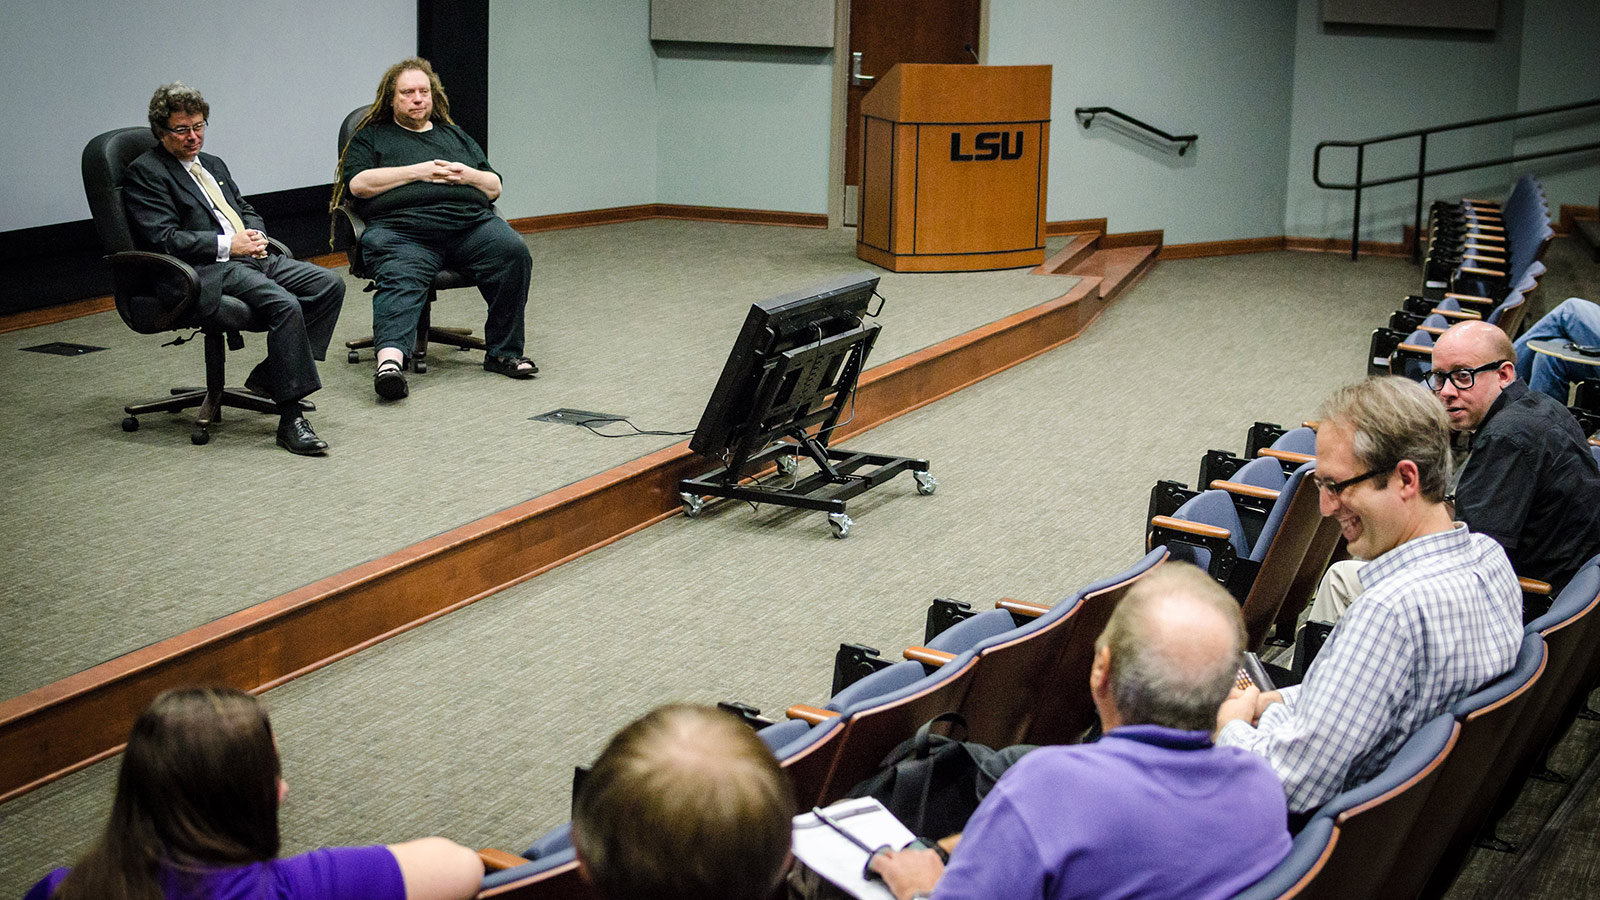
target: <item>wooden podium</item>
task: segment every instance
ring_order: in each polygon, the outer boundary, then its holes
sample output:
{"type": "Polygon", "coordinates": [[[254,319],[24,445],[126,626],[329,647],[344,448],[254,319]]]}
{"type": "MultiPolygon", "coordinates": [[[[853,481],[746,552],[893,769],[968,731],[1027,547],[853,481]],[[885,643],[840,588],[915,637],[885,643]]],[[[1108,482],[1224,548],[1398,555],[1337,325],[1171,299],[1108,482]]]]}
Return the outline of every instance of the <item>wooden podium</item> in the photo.
{"type": "Polygon", "coordinates": [[[862,178],[857,257],[896,272],[967,271],[1021,267],[1043,263],[1051,81],[1051,66],[902,64],[894,66],[862,100],[862,178]]]}

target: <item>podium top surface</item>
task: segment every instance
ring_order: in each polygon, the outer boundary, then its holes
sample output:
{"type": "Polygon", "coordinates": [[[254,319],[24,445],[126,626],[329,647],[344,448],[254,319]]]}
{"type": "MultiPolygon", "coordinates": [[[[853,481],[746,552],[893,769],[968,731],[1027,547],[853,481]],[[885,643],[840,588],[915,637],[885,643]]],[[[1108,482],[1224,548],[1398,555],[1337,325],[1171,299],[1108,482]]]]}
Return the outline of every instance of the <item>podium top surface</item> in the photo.
{"type": "Polygon", "coordinates": [[[1050,116],[1051,65],[1008,66],[987,66],[968,64],[901,64],[892,67],[862,99],[862,114],[898,122],[943,123],[994,123],[1049,120],[1050,116]]]}

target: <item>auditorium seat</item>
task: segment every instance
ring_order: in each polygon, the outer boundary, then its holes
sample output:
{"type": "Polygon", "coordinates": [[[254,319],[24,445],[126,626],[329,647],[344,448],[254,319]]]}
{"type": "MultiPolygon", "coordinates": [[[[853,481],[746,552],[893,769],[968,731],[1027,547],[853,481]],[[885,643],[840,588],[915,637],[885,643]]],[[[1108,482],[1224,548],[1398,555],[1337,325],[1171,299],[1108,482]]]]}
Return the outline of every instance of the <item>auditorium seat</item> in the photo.
{"type": "Polygon", "coordinates": [[[1385,769],[1370,781],[1335,796],[1314,813],[1297,834],[1290,855],[1261,881],[1237,895],[1235,900],[1264,900],[1278,898],[1360,900],[1391,896],[1385,888],[1402,846],[1404,837],[1418,822],[1418,817],[1456,741],[1459,725],[1447,712],[1427,722],[1404,743],[1385,769]]]}

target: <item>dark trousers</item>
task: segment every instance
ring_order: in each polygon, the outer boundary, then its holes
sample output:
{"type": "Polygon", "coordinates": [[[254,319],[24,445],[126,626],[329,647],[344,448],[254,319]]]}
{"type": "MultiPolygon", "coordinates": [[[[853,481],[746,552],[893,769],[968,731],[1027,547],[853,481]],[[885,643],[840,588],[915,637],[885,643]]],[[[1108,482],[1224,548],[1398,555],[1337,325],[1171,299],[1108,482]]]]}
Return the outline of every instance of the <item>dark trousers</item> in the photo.
{"type": "Polygon", "coordinates": [[[524,314],[531,278],[532,258],[522,238],[501,218],[496,217],[459,231],[420,234],[373,223],[364,232],[360,243],[365,264],[374,282],[373,315],[374,346],[378,349],[397,348],[410,355],[420,315],[436,273],[446,267],[473,280],[488,305],[484,334],[488,354],[516,358],[524,351],[524,314]]]}
{"type": "Polygon", "coordinates": [[[248,385],[264,381],[279,406],[299,400],[321,387],[315,361],[324,359],[344,299],[345,285],[339,276],[319,266],[276,254],[262,259],[251,258],[230,260],[224,264],[221,292],[244,301],[267,330],[267,358],[255,368],[248,385]]]}

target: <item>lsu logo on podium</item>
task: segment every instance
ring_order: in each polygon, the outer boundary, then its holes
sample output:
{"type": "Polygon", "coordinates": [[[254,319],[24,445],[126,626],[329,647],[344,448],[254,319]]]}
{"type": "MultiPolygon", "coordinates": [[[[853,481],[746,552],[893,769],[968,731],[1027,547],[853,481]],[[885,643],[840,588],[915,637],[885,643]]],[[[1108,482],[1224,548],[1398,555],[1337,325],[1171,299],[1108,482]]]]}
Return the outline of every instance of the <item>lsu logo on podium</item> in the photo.
{"type": "Polygon", "coordinates": [[[969,153],[962,152],[962,134],[958,132],[951,133],[951,146],[950,157],[951,161],[967,161],[1012,160],[1020,158],[1023,152],[1024,140],[1024,131],[1018,130],[1013,132],[986,131],[977,133],[973,140],[973,150],[969,153]]]}

